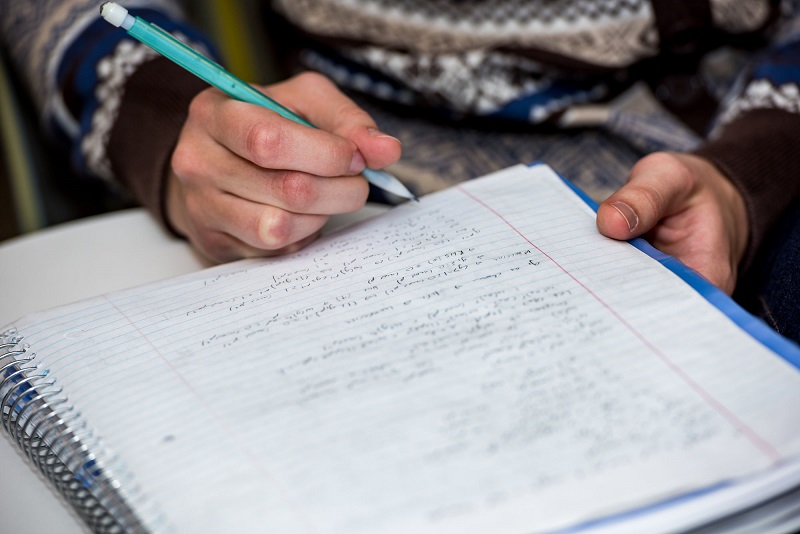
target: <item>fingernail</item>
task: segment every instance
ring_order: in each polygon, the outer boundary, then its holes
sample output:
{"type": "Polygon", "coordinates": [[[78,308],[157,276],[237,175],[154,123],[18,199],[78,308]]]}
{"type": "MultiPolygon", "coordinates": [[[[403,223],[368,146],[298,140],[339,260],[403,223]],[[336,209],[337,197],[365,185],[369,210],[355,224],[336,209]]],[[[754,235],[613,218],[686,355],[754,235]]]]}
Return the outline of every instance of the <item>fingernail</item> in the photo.
{"type": "Polygon", "coordinates": [[[620,201],[616,201],[609,204],[618,211],[623,217],[626,221],[629,231],[633,231],[638,224],[639,220],[637,215],[631,207],[625,203],[620,201]]]}
{"type": "Polygon", "coordinates": [[[393,136],[387,134],[375,128],[369,128],[368,131],[372,136],[377,137],[382,137],[392,139],[396,141],[397,143],[401,144],[401,141],[397,138],[393,136]]]}
{"type": "Polygon", "coordinates": [[[361,151],[356,150],[353,156],[349,169],[349,173],[354,175],[360,173],[366,168],[366,164],[364,159],[360,152],[361,151]]]}

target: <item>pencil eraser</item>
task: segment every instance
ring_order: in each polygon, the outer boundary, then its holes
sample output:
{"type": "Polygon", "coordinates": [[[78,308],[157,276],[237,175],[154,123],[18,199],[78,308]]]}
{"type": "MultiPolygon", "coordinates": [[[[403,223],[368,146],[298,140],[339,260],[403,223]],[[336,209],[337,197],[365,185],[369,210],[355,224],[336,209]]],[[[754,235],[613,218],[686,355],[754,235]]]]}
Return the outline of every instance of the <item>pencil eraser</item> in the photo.
{"type": "Polygon", "coordinates": [[[106,2],[101,5],[100,12],[102,17],[107,21],[115,26],[119,27],[122,26],[128,16],[128,10],[113,2],[106,2]]]}

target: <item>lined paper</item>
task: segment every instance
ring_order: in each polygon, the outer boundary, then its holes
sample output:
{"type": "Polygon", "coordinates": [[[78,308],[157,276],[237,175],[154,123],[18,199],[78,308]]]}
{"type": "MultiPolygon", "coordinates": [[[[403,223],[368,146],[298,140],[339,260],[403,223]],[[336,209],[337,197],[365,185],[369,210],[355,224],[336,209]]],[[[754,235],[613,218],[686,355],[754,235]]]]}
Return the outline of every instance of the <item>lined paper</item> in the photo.
{"type": "Polygon", "coordinates": [[[602,238],[595,229],[594,214],[547,166],[518,166],[402,206],[378,218],[330,236],[290,257],[238,262],[27,317],[15,325],[82,414],[92,434],[103,439],[98,458],[140,489],[159,513],[145,518],[154,529],[206,532],[227,530],[314,533],[541,532],[569,527],[778,466],[800,455],[800,372],[755,341],[668,270],[630,245],[602,238]]]}

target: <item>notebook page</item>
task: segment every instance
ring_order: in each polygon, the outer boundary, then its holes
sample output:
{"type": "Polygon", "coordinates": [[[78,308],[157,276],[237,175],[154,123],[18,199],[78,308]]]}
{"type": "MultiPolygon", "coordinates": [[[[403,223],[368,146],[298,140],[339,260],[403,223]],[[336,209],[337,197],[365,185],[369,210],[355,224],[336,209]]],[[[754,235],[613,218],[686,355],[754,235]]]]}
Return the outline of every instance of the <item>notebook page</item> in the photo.
{"type": "Polygon", "coordinates": [[[121,292],[24,319],[16,325],[107,449],[99,457],[135,483],[162,514],[151,525],[199,533],[236,529],[287,532],[534,532],[565,527],[776,466],[799,453],[800,373],[747,336],[665,268],[632,247],[597,235],[593,213],[548,168],[519,166],[397,208],[386,215],[324,239],[291,257],[226,265],[170,281],[121,292]]]}

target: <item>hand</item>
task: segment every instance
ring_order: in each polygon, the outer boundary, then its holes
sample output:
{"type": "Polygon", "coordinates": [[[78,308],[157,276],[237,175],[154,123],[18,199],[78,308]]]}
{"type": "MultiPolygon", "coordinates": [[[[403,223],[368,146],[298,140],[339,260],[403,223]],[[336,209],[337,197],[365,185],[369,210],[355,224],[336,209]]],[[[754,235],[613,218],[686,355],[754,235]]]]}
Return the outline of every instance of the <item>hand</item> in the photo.
{"type": "Polygon", "coordinates": [[[372,119],[334,86],[327,78],[315,73],[304,73],[281,83],[259,89],[319,127],[314,129],[290,121],[265,108],[237,101],[212,88],[199,93],[193,101],[172,157],[166,195],[167,218],[176,231],[187,237],[200,252],[212,260],[222,262],[244,257],[284,254],[297,250],[313,240],[330,215],[355,211],[364,205],[368,194],[368,183],[358,174],[366,167],[381,168],[398,160],[401,150],[399,141],[378,131],[372,119]]]}
{"type": "Polygon", "coordinates": [[[737,268],[746,248],[748,237],[747,215],[744,200],[736,187],[714,166],[704,159],[693,155],[666,153],[656,153],[643,158],[632,168],[627,183],[600,205],[597,215],[597,225],[601,233],[612,238],[625,240],[643,235],[658,249],[677,258],[731,295],[736,283],[737,268]]]}

